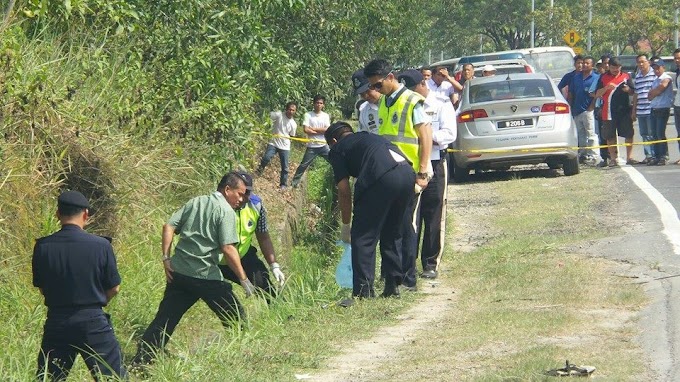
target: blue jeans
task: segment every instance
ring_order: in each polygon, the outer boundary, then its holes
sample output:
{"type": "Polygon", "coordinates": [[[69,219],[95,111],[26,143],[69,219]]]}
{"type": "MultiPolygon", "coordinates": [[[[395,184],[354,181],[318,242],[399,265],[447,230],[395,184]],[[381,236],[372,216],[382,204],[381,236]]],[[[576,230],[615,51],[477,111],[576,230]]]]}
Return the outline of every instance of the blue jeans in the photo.
{"type": "MultiPolygon", "coordinates": [[[[670,114],[670,108],[661,108],[657,109],[652,109],[651,118],[651,123],[653,138],[655,140],[666,140],[666,127],[670,114]]],[[[654,152],[656,160],[660,160],[664,159],[668,152],[668,147],[667,142],[663,142],[654,144],[654,152]]]]}
{"type": "Polygon", "coordinates": [[[288,176],[289,156],[290,150],[286,150],[280,149],[269,143],[259,165],[258,172],[262,172],[269,163],[275,154],[278,153],[280,161],[281,166],[280,181],[280,186],[287,186],[288,176]]]}
{"type": "MultiPolygon", "coordinates": [[[[674,106],[674,120],[677,133],[679,138],[680,138],[680,107],[676,106],[674,106]]],[[[679,147],[680,150],[680,140],[678,141],[679,147]]]]}
{"type": "MultiPolygon", "coordinates": [[[[639,132],[641,136],[643,142],[648,142],[653,140],[651,121],[651,115],[637,115],[637,118],[639,126],[639,132]]],[[[654,153],[654,149],[653,145],[646,144],[642,147],[644,147],[645,158],[651,158],[655,157],[654,153]]],[[[676,128],[678,123],[676,117],[676,128]]]]}
{"type": "Polygon", "coordinates": [[[320,147],[307,147],[302,160],[295,173],[292,182],[292,187],[297,187],[300,182],[301,178],[306,170],[312,163],[317,156],[321,156],[328,161],[328,156],[330,149],[328,145],[325,145],[320,147]]]}

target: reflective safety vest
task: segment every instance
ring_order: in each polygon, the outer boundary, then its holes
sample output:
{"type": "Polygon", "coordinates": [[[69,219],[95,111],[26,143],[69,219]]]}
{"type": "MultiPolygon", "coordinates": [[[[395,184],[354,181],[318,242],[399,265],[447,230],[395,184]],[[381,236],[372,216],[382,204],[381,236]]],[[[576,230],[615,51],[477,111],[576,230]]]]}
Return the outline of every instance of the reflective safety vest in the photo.
{"type": "MultiPolygon", "coordinates": [[[[237,247],[238,252],[241,258],[247,253],[251,245],[256,229],[261,212],[262,206],[262,202],[259,196],[252,193],[249,200],[244,207],[236,211],[237,223],[238,242],[237,247]]],[[[227,264],[226,258],[224,256],[220,264],[227,264]]]]}
{"type": "Polygon", "coordinates": [[[424,103],[424,98],[419,94],[404,88],[402,94],[400,94],[393,105],[388,107],[386,103],[389,97],[385,96],[381,97],[378,114],[379,118],[379,135],[383,136],[397,146],[411,163],[415,171],[419,172],[419,143],[418,136],[413,123],[413,112],[417,103],[424,103]]]}

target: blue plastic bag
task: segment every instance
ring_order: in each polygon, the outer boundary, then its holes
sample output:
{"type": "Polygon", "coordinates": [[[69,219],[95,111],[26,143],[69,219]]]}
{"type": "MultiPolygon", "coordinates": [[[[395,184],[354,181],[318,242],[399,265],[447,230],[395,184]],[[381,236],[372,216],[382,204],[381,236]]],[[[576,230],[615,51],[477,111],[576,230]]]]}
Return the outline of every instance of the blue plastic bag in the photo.
{"type": "Polygon", "coordinates": [[[336,269],[336,281],[338,285],[342,288],[353,288],[353,274],[351,254],[351,244],[340,241],[338,241],[338,245],[342,246],[344,250],[338,265],[336,269]]]}

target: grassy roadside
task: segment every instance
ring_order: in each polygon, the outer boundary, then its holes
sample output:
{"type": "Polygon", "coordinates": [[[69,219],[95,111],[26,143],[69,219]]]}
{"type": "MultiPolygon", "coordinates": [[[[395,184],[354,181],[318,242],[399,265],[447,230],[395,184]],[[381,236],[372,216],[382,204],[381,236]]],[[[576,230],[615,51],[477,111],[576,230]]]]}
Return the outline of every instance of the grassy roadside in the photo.
{"type": "Polygon", "coordinates": [[[450,221],[455,228],[449,231],[449,242],[461,249],[461,242],[472,240],[466,251],[452,250],[445,262],[441,282],[456,287],[458,296],[455,307],[429,331],[422,333],[412,345],[400,350],[395,361],[383,367],[373,380],[428,380],[433,375],[435,380],[513,381],[550,380],[543,371],[564,366],[565,361],[596,366],[595,378],[607,380],[647,380],[640,351],[631,340],[634,336],[634,314],[645,301],[643,290],[614,276],[617,264],[606,260],[586,257],[572,249],[585,240],[607,236],[609,228],[598,225],[617,208],[606,197],[611,186],[607,173],[587,170],[575,177],[534,178],[452,186],[450,190],[450,221]]]}

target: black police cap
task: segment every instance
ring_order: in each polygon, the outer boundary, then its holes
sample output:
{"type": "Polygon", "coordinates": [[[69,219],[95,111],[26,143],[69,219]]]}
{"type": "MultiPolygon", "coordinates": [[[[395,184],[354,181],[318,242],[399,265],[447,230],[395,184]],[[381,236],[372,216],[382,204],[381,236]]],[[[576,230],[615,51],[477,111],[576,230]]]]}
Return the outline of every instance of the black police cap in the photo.
{"type": "Polygon", "coordinates": [[[81,193],[77,191],[64,191],[58,198],[58,205],[65,205],[83,208],[89,208],[90,206],[88,201],[86,197],[81,193]]]}

